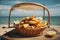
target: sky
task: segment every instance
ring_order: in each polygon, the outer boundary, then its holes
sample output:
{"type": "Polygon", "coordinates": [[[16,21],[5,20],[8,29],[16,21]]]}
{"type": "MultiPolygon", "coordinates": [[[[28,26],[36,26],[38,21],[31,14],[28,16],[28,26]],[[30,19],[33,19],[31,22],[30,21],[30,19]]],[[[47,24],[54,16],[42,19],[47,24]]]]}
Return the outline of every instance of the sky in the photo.
{"type": "MultiPolygon", "coordinates": [[[[14,5],[19,3],[22,3],[22,2],[34,2],[34,3],[45,4],[46,7],[49,9],[50,13],[51,16],[60,16],[60,0],[0,0],[0,16],[8,16],[10,9],[14,5]]],[[[30,15],[31,12],[33,14],[34,13],[35,15],[39,15],[41,13],[37,11],[32,12],[31,10],[30,12],[25,11],[23,12],[23,11],[20,11],[19,12],[15,10],[14,12],[11,13],[17,13],[18,16],[21,15],[23,16],[23,15],[30,15]],[[24,14],[24,12],[27,14],[24,14]],[[19,13],[20,12],[20,13],[19,13]],[[28,13],[29,13],[29,14],[28,13]],[[38,14],[37,14],[38,13],[38,14]]],[[[16,14],[13,14],[13,16],[16,16],[16,14]]]]}

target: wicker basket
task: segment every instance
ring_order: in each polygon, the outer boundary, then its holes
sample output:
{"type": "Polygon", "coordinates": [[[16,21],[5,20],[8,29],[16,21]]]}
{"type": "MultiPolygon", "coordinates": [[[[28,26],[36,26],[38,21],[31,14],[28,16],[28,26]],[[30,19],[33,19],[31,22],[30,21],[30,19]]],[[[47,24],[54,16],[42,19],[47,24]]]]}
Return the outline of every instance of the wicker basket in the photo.
{"type": "MultiPolygon", "coordinates": [[[[42,34],[44,30],[48,27],[50,27],[50,15],[49,11],[44,5],[33,3],[21,3],[14,5],[11,9],[9,15],[8,22],[8,26],[10,29],[10,17],[12,10],[17,9],[30,10],[38,10],[43,9],[47,11],[48,13],[48,24],[47,25],[49,26],[41,28],[28,29],[19,29],[18,26],[17,27],[15,23],[14,26],[17,32],[22,35],[27,36],[36,36],[41,34],[41,32],[42,34]]],[[[45,12],[44,11],[43,19],[45,19],[44,16],[45,16],[45,12]]]]}
{"type": "Polygon", "coordinates": [[[20,34],[24,36],[35,36],[42,35],[44,30],[48,27],[35,28],[33,29],[20,29],[15,23],[14,26],[18,34],[20,34]]]}

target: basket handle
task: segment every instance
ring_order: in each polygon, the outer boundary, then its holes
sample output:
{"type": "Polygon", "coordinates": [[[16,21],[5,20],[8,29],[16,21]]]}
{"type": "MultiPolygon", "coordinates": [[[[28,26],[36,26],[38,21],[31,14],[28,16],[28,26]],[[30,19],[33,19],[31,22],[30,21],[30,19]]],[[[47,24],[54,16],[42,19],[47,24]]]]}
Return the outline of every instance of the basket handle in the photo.
{"type": "Polygon", "coordinates": [[[43,4],[43,6],[39,4],[31,3],[21,3],[17,4],[13,6],[12,7],[10,10],[9,16],[8,19],[8,26],[10,29],[10,18],[12,10],[15,10],[13,9],[19,7],[19,5],[28,5],[26,4],[31,5],[33,5],[44,8],[48,13],[48,27],[50,27],[50,13],[48,9],[49,8],[46,8],[43,4]]]}

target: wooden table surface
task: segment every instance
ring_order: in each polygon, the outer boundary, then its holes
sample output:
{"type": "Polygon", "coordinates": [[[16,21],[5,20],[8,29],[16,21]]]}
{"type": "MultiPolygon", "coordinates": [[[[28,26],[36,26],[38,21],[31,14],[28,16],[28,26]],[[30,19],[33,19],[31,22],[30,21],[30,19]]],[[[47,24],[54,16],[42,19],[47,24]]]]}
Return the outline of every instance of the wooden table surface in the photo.
{"type": "Polygon", "coordinates": [[[3,40],[60,40],[60,32],[59,31],[54,29],[55,28],[49,28],[45,30],[43,34],[43,35],[38,36],[34,37],[25,37],[17,34],[14,28],[13,30],[9,32],[8,32],[2,36],[3,38],[3,40]],[[46,32],[50,30],[52,30],[57,32],[56,36],[52,37],[50,37],[46,36],[46,32]]]}

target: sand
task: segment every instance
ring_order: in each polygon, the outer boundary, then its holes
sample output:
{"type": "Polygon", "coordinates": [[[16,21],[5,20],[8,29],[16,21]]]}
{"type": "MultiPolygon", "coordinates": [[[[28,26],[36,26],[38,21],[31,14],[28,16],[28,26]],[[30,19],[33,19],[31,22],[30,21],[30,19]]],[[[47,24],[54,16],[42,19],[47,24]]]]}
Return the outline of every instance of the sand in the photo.
{"type": "Polygon", "coordinates": [[[0,36],[4,35],[5,33],[10,31],[14,29],[15,28],[4,28],[0,27],[0,36]]]}

